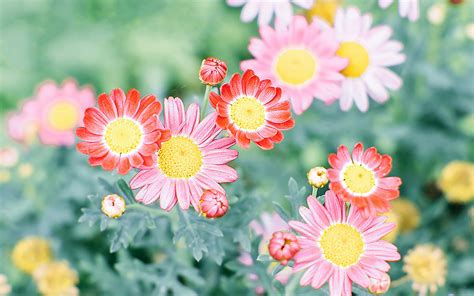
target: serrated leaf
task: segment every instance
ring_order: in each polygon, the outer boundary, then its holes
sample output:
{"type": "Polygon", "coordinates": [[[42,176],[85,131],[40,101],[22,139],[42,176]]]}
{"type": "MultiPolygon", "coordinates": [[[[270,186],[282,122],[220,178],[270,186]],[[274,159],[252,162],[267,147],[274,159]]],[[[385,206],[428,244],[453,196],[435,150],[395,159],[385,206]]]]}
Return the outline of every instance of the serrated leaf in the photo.
{"type": "Polygon", "coordinates": [[[121,226],[113,235],[112,239],[111,240],[110,250],[111,254],[116,252],[122,248],[127,248],[130,242],[130,236],[124,226],[121,226]]]}
{"type": "Polygon", "coordinates": [[[317,197],[317,199],[323,206],[325,202],[325,195],[321,195],[317,197]]]}
{"type": "Polygon", "coordinates": [[[123,179],[119,179],[117,182],[117,186],[124,197],[128,202],[129,203],[134,203],[135,197],[133,192],[129,186],[123,179]]]}
{"type": "Polygon", "coordinates": [[[280,204],[274,201],[272,204],[273,204],[273,207],[279,216],[286,222],[288,222],[290,219],[288,215],[284,209],[282,208],[280,204]]]}
{"type": "Polygon", "coordinates": [[[81,209],[81,210],[83,213],[78,220],[79,223],[87,223],[89,227],[93,226],[100,218],[101,212],[97,210],[85,208],[81,209]]]}
{"type": "Polygon", "coordinates": [[[103,187],[106,192],[111,193],[116,193],[116,190],[112,184],[111,184],[106,180],[100,177],[98,179],[99,184],[103,187]]]}

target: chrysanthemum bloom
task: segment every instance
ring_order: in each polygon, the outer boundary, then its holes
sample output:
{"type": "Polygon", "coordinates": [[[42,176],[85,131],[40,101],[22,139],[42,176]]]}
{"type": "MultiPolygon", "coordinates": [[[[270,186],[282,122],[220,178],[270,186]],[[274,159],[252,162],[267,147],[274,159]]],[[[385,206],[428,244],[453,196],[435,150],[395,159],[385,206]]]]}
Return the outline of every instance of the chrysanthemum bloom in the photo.
{"type": "Polygon", "coordinates": [[[329,281],[330,295],[351,295],[352,281],[365,288],[370,285],[369,276],[379,276],[389,270],[391,266],[385,261],[394,261],[399,260],[400,256],[395,246],[380,239],[393,229],[394,225],[389,223],[384,223],[385,217],[372,217],[364,218],[358,208],[352,206],[347,215],[344,201],[340,199],[331,191],[327,191],[325,195],[325,206],[321,205],[315,197],[309,196],[307,200],[310,209],[301,206],[299,211],[305,223],[297,221],[290,221],[289,224],[293,229],[301,234],[298,239],[301,249],[295,256],[294,272],[306,270],[300,281],[300,285],[309,285],[318,290],[325,282],[329,281]]]}
{"type": "Polygon", "coordinates": [[[390,276],[386,273],[382,273],[382,274],[376,277],[369,277],[370,283],[368,288],[369,292],[375,295],[379,295],[384,294],[389,290],[391,282],[390,276]]]}
{"type": "Polygon", "coordinates": [[[293,14],[291,3],[292,3],[305,9],[309,9],[315,0],[282,0],[278,1],[258,0],[227,0],[227,4],[231,6],[238,7],[244,5],[241,14],[241,20],[244,22],[251,22],[258,14],[258,22],[259,26],[267,25],[272,21],[273,14],[285,25],[289,23],[293,14]]]}
{"type": "Polygon", "coordinates": [[[10,168],[16,165],[18,161],[19,157],[18,151],[13,147],[3,147],[5,148],[0,148],[0,167],[10,168]]]}
{"type": "Polygon", "coordinates": [[[337,149],[337,154],[333,153],[329,155],[328,160],[332,168],[328,170],[328,176],[330,183],[329,188],[339,196],[361,210],[365,217],[379,213],[387,212],[390,208],[389,201],[396,199],[399,195],[399,187],[402,183],[400,178],[396,177],[386,177],[392,169],[392,160],[390,156],[379,154],[374,146],[364,151],[364,146],[359,142],[353,147],[352,158],[346,146],[342,145],[337,149]]]}
{"type": "MultiPolygon", "coordinates": [[[[398,8],[399,14],[402,18],[407,18],[411,21],[416,21],[419,17],[419,0],[399,0],[398,8]]],[[[384,9],[388,7],[392,4],[394,0],[379,0],[379,6],[384,9]]]]}
{"type": "Polygon", "coordinates": [[[365,112],[368,110],[369,102],[369,96],[377,102],[382,104],[390,98],[387,89],[396,90],[400,88],[402,84],[402,80],[393,72],[386,67],[400,64],[405,61],[405,56],[400,53],[403,47],[401,43],[393,40],[389,40],[392,34],[392,29],[387,26],[379,26],[371,28],[372,20],[371,15],[367,14],[361,15],[360,11],[355,7],[351,7],[345,10],[341,9],[337,11],[334,27],[337,38],[340,42],[340,46],[337,51],[337,55],[348,60],[349,64],[341,72],[345,77],[342,88],[342,94],[340,97],[340,108],[345,111],[349,110],[354,102],[360,111],[365,112]]]}
{"type": "Polygon", "coordinates": [[[107,216],[111,218],[118,218],[123,215],[126,209],[126,205],[125,201],[122,197],[115,194],[110,194],[112,195],[108,195],[104,196],[101,202],[101,211],[107,216]]]}
{"type": "Polygon", "coordinates": [[[163,129],[158,117],[161,110],[161,105],[154,95],[149,95],[140,100],[140,93],[133,88],[126,94],[118,87],[109,94],[101,94],[98,99],[98,108],[89,108],[85,111],[84,120],[85,127],[81,127],[76,130],[76,135],[84,141],[77,144],[77,148],[81,153],[89,155],[89,163],[93,166],[101,165],[106,170],[113,170],[117,168],[120,174],[127,174],[133,168],[151,167],[155,162],[155,155],[160,143],[169,137],[169,132],[163,129]]]}
{"type": "Polygon", "coordinates": [[[33,276],[40,293],[44,295],[51,295],[72,296],[79,295],[78,290],[75,286],[78,283],[79,279],[76,272],[72,269],[66,261],[55,261],[43,265],[34,271],[33,276]]]}
{"type": "Polygon", "coordinates": [[[50,262],[52,258],[51,250],[49,242],[41,237],[37,237],[33,236],[24,238],[17,243],[14,248],[12,254],[12,260],[16,267],[21,270],[27,273],[31,273],[38,267],[43,264],[50,262]]]}
{"type": "Polygon", "coordinates": [[[398,228],[401,233],[406,233],[411,231],[415,229],[420,223],[421,216],[419,211],[417,207],[414,203],[407,199],[403,198],[398,198],[390,203],[392,207],[391,212],[395,213],[398,217],[398,228]]]}
{"type": "Polygon", "coordinates": [[[27,145],[32,143],[37,136],[39,127],[38,118],[38,109],[39,111],[38,101],[30,99],[24,103],[18,113],[10,113],[7,117],[6,127],[7,133],[12,139],[16,141],[27,145]]]}
{"type": "Polygon", "coordinates": [[[307,174],[308,183],[313,187],[317,188],[321,188],[325,186],[328,182],[327,174],[327,170],[325,168],[321,167],[315,167],[311,169],[310,169],[307,174]]]}
{"type": "Polygon", "coordinates": [[[288,27],[281,26],[278,21],[275,29],[268,26],[260,27],[260,33],[261,39],[254,38],[250,40],[249,50],[255,59],[243,61],[240,66],[244,70],[252,69],[261,79],[270,79],[272,84],[281,88],[283,100],[289,99],[296,114],[300,114],[308,108],[315,97],[329,104],[341,96],[341,83],[345,77],[339,72],[347,66],[347,60],[336,55],[339,44],[331,30],[325,30],[316,22],[309,24],[303,16],[295,16],[288,27]]]}
{"type": "Polygon", "coordinates": [[[395,242],[398,236],[399,232],[399,228],[400,218],[398,214],[393,211],[393,209],[383,214],[382,215],[388,218],[384,222],[392,223],[396,226],[384,237],[382,239],[392,243],[395,242]]]}
{"type": "Polygon", "coordinates": [[[218,115],[216,120],[219,127],[228,131],[236,140],[239,145],[245,148],[249,147],[251,141],[261,148],[266,150],[274,148],[274,143],[278,143],[282,141],[284,137],[281,130],[291,129],[294,125],[294,121],[291,115],[290,106],[288,102],[281,102],[281,89],[277,87],[272,87],[269,80],[261,80],[251,70],[247,70],[241,77],[238,73],[234,74],[230,82],[221,86],[221,95],[211,92],[209,97],[211,104],[216,110],[218,115]]]}
{"type": "Polygon", "coordinates": [[[312,7],[305,12],[305,14],[309,22],[311,22],[315,16],[322,19],[331,25],[333,25],[336,12],[339,7],[340,7],[343,0],[318,0],[314,2],[312,7]]]}
{"type": "Polygon", "coordinates": [[[227,67],[226,63],[218,59],[210,57],[203,60],[199,73],[199,78],[203,84],[213,86],[218,84],[222,82],[226,76],[227,72],[227,67]]]}
{"type": "Polygon", "coordinates": [[[278,231],[273,234],[268,245],[269,254],[283,265],[286,265],[294,256],[300,249],[296,236],[294,234],[287,232],[278,231]]]}
{"type": "Polygon", "coordinates": [[[8,282],[7,278],[4,274],[0,274],[0,296],[4,296],[9,295],[9,294],[11,291],[11,287],[8,282]]]}
{"type": "Polygon", "coordinates": [[[463,161],[453,161],[444,167],[438,180],[438,186],[444,193],[448,201],[458,203],[467,203],[474,200],[474,163],[463,161]]]}
{"type": "Polygon", "coordinates": [[[409,276],[413,283],[412,288],[421,295],[427,295],[428,291],[435,293],[439,287],[444,285],[447,271],[447,263],[443,251],[439,248],[430,244],[424,244],[422,245],[418,245],[413,249],[409,250],[407,255],[404,258],[404,264],[403,269],[409,276]]]}
{"type": "Polygon", "coordinates": [[[162,143],[157,155],[157,164],[155,168],[142,170],[131,179],[130,184],[132,189],[141,188],[136,196],[137,200],[145,204],[149,204],[160,199],[160,207],[168,211],[178,202],[182,209],[188,209],[190,204],[199,212],[199,200],[205,190],[213,189],[222,193],[226,192],[218,183],[234,182],[238,177],[237,172],[226,164],[238,157],[238,152],[228,148],[235,144],[235,139],[225,138],[216,139],[222,130],[216,124],[216,113],[209,114],[203,121],[199,122],[199,108],[198,104],[191,104],[185,112],[182,99],[169,97],[164,103],[164,126],[171,131],[171,138],[162,143]]]}
{"type": "Polygon", "coordinates": [[[229,205],[225,194],[216,190],[210,189],[212,190],[206,190],[202,195],[199,201],[200,207],[200,212],[207,218],[218,218],[224,216],[227,212],[229,205]]]}

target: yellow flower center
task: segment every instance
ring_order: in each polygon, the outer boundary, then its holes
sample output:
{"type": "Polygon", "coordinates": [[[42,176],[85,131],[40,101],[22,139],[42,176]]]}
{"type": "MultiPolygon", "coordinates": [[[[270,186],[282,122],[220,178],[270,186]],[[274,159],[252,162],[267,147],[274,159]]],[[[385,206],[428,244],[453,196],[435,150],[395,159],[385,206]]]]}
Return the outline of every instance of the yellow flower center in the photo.
{"type": "Polygon", "coordinates": [[[368,193],[374,188],[375,184],[375,178],[374,173],[370,170],[359,164],[354,163],[347,166],[344,171],[343,176],[343,180],[346,186],[351,192],[356,194],[363,195],[368,193]]]}
{"type": "Polygon", "coordinates": [[[230,117],[233,122],[237,125],[239,129],[254,131],[260,128],[265,122],[265,109],[263,105],[260,101],[253,97],[241,97],[236,100],[230,105],[230,117]]]}
{"type": "Polygon", "coordinates": [[[364,247],[365,245],[362,236],[359,231],[350,225],[342,223],[338,223],[330,226],[325,229],[319,240],[319,244],[325,259],[338,266],[344,268],[348,267],[357,263],[364,251],[364,247]]]}
{"type": "Polygon", "coordinates": [[[342,42],[336,54],[341,57],[345,58],[349,60],[348,66],[340,72],[347,77],[351,77],[352,78],[356,77],[360,77],[366,70],[369,64],[369,55],[367,50],[363,46],[356,42],[342,42]]]}
{"type": "Polygon", "coordinates": [[[281,53],[277,58],[275,65],[276,74],[281,81],[287,84],[294,85],[299,85],[303,84],[313,78],[316,72],[317,68],[317,62],[315,58],[308,50],[304,49],[288,49],[281,53]]]}
{"type": "Polygon", "coordinates": [[[190,178],[196,175],[200,171],[203,161],[202,153],[197,144],[189,138],[184,136],[174,136],[162,144],[160,149],[158,152],[158,166],[165,175],[171,178],[190,178]]]}
{"type": "Polygon", "coordinates": [[[143,134],[138,123],[131,119],[127,118],[118,118],[107,125],[105,133],[105,141],[108,147],[114,152],[120,154],[124,154],[129,153],[137,149],[142,142],[143,134]]]}
{"type": "Polygon", "coordinates": [[[47,116],[47,120],[50,127],[54,129],[59,131],[63,131],[70,130],[76,126],[78,120],[78,116],[77,107],[73,104],[67,101],[60,101],[51,106],[51,107],[48,111],[47,116]]]}

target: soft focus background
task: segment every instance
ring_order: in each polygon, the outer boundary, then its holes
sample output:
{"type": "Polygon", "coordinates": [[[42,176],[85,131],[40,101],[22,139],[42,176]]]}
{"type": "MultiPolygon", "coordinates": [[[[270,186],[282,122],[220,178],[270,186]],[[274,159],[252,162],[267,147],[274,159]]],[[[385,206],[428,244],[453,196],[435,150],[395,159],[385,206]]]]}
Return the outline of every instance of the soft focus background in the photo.
{"type": "MultiPolygon", "coordinates": [[[[368,113],[361,113],[355,108],[344,114],[336,103],[329,107],[316,100],[310,109],[296,119],[296,128],[285,133],[285,140],[272,151],[263,151],[255,147],[242,151],[233,165],[240,173],[240,181],[226,188],[240,199],[217,228],[190,212],[189,218],[199,226],[185,225],[182,215],[175,210],[171,214],[154,216],[138,213],[120,221],[104,222],[95,198],[118,189],[109,187],[121,176],[88,166],[86,157],[76,152],[74,147],[62,148],[43,146],[37,143],[28,147],[12,142],[3,131],[7,112],[17,110],[23,100],[33,95],[36,86],[48,78],[59,83],[69,77],[75,78],[80,85],[89,84],[99,93],[108,92],[113,88],[136,88],[144,94],[153,93],[159,97],[180,96],[186,104],[200,100],[204,91],[197,74],[203,57],[214,56],[226,61],[230,73],[240,71],[239,62],[250,57],[247,47],[250,36],[259,36],[256,22],[244,24],[239,19],[241,9],[228,7],[223,1],[198,1],[170,0],[160,1],[92,0],[72,1],[50,0],[0,0],[0,116],[1,126],[0,147],[14,147],[21,155],[14,167],[0,168],[0,274],[6,275],[15,295],[37,295],[34,281],[12,265],[11,251],[19,240],[30,235],[38,235],[50,241],[55,258],[67,261],[79,274],[78,288],[83,295],[208,295],[245,295],[253,293],[255,286],[263,284],[251,280],[245,275],[252,271],[239,267],[236,260],[242,249],[249,248],[254,238],[247,229],[248,222],[264,212],[274,211],[272,202],[276,201],[288,208],[288,181],[291,176],[310,193],[305,176],[308,169],[316,165],[327,166],[327,156],[341,144],[352,146],[359,141],[393,157],[392,175],[402,177],[401,197],[416,205],[420,221],[414,229],[398,234],[395,242],[403,256],[417,244],[429,242],[443,249],[448,261],[447,283],[437,294],[474,295],[473,208],[471,203],[450,203],[436,184],[442,170],[451,160],[474,161],[474,37],[467,25],[474,22],[474,2],[466,0],[461,4],[453,5],[448,1],[421,0],[421,19],[413,23],[399,17],[394,6],[386,10],[380,9],[375,1],[344,1],[345,6],[352,4],[374,15],[374,24],[390,24],[394,30],[394,37],[405,44],[406,63],[394,69],[404,81],[404,86],[383,106],[371,101],[368,113]],[[439,25],[427,20],[427,10],[436,3],[444,5],[446,15],[439,25]],[[81,220],[92,224],[77,222],[86,206],[91,212],[81,220]],[[190,245],[188,236],[201,235],[203,239],[190,245]],[[214,232],[217,238],[211,245],[205,240],[214,232]],[[204,257],[198,263],[192,255],[204,257]],[[177,235],[176,230],[182,228],[184,234],[177,235]]],[[[314,292],[291,283],[291,290],[280,288],[268,294],[277,295],[285,290],[290,295],[314,292]]],[[[411,292],[410,283],[406,282],[391,290],[388,294],[405,295],[411,292]]],[[[395,280],[403,276],[402,262],[392,264],[391,278],[395,280]]],[[[257,270],[261,281],[265,281],[265,267],[257,270]]]]}

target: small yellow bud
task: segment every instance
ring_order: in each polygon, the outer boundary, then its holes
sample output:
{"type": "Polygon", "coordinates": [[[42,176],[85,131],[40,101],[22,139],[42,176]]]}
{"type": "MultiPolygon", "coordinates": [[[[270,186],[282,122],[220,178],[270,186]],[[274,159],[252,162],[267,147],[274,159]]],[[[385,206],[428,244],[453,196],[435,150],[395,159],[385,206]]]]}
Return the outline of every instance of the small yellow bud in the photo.
{"type": "Polygon", "coordinates": [[[118,218],[123,215],[126,209],[126,205],[125,201],[122,197],[115,194],[105,196],[102,200],[101,205],[101,209],[103,213],[107,216],[111,218],[118,218]]]}
{"type": "Polygon", "coordinates": [[[328,182],[327,174],[327,170],[325,168],[321,167],[315,167],[311,169],[310,169],[307,174],[308,183],[312,186],[316,188],[321,188],[325,186],[328,182]]]}

